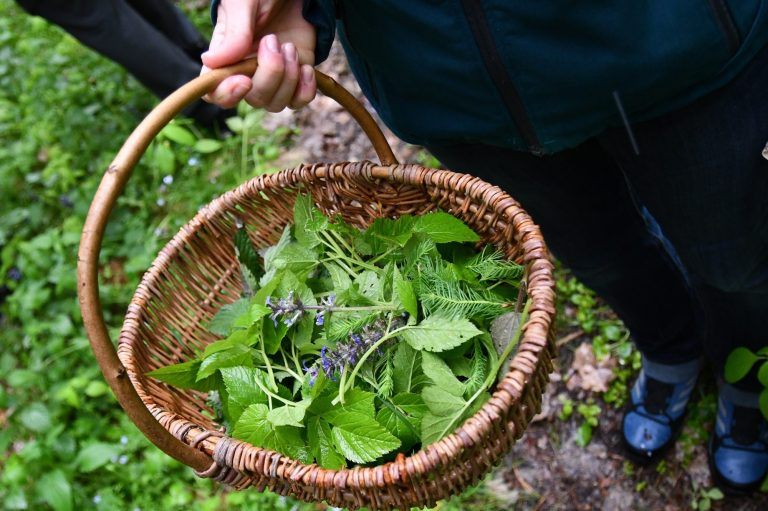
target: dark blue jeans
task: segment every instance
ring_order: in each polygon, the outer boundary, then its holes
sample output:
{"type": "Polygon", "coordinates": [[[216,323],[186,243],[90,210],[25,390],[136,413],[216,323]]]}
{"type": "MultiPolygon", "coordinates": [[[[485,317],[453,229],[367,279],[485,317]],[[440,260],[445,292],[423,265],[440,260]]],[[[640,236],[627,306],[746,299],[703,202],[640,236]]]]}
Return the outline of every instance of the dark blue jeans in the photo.
{"type": "Polygon", "coordinates": [[[764,49],[741,75],[721,89],[684,108],[632,127],[641,153],[635,155],[624,128],[613,128],[576,148],[543,158],[498,147],[468,144],[428,148],[449,168],[470,173],[502,187],[521,203],[541,227],[550,249],[578,278],[604,298],[623,319],[642,353],[655,363],[681,363],[705,355],[719,371],[730,350],[743,345],[755,349],[768,344],[768,161],[760,154],[768,139],[768,49],[764,49]]]}

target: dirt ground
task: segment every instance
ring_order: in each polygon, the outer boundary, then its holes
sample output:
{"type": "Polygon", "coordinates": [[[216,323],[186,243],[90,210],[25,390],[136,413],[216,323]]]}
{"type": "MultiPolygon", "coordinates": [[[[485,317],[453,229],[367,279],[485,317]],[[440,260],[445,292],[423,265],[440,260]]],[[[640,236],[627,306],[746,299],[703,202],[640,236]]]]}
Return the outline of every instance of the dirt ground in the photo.
{"type": "MultiPolygon", "coordinates": [[[[663,463],[645,467],[635,466],[625,460],[620,443],[621,412],[592,393],[578,388],[569,390],[566,384],[577,346],[591,340],[586,336],[561,332],[562,343],[559,363],[543,401],[542,411],[503,463],[486,483],[499,502],[511,509],[582,510],[656,510],[673,511],[693,508],[693,499],[712,487],[706,456],[706,434],[688,429],[684,435],[690,439],[684,447],[679,446],[667,455],[663,463]],[[580,447],[576,441],[580,419],[574,414],[569,420],[560,417],[564,397],[577,404],[591,397],[603,409],[589,445],[580,447]]],[[[291,167],[302,162],[326,162],[368,160],[377,161],[371,146],[350,115],[328,98],[320,95],[309,107],[295,113],[289,111],[267,117],[267,127],[290,126],[300,130],[292,149],[285,152],[277,163],[279,167],[291,167]]],[[[340,48],[334,47],[330,58],[318,68],[330,75],[364,101],[357,85],[350,73],[340,48]]],[[[711,501],[711,510],[768,510],[768,493],[749,497],[731,497],[711,501]]],[[[385,130],[395,153],[401,162],[415,162],[421,153],[421,149],[404,143],[385,130]]]]}

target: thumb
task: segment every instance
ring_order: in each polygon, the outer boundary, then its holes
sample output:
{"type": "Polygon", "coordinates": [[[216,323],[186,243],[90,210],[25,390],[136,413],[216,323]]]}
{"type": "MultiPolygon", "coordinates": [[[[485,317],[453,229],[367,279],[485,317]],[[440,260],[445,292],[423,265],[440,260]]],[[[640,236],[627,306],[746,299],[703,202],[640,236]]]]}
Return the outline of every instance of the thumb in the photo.
{"type": "Polygon", "coordinates": [[[223,1],[219,4],[217,22],[208,51],[201,55],[203,63],[210,68],[216,68],[241,61],[253,52],[254,34],[254,14],[258,0],[244,1],[223,1]]]}

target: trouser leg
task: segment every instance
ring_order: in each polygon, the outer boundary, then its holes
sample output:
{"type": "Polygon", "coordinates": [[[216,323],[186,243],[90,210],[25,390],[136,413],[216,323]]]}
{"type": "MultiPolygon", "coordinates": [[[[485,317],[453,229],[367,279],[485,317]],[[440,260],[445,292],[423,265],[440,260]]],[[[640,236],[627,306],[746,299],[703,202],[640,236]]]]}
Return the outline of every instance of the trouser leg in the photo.
{"type": "Polygon", "coordinates": [[[154,26],[157,30],[168,38],[176,45],[184,50],[192,59],[200,64],[199,55],[208,48],[208,42],[178,7],[169,0],[127,0],[131,7],[138,12],[141,17],[154,26]]]}
{"type": "MultiPolygon", "coordinates": [[[[187,82],[199,75],[201,62],[192,58],[180,47],[173,42],[172,37],[163,33],[144,18],[124,0],[16,0],[22,7],[32,14],[39,15],[60,26],[83,44],[121,65],[157,96],[163,98],[187,82]]],[[[183,112],[204,123],[211,123],[222,110],[199,100],[183,112]]],[[[160,0],[156,3],[167,3],[160,0]]]]}
{"type": "Polygon", "coordinates": [[[501,187],[522,204],[542,230],[544,238],[551,250],[583,282],[604,298],[624,321],[642,352],[652,361],[668,364],[684,363],[699,357],[701,352],[696,316],[697,306],[681,272],[657,237],[651,233],[634,203],[622,173],[610,156],[593,140],[575,149],[541,158],[503,148],[475,145],[459,145],[429,148],[447,167],[475,175],[501,187]]]}
{"type": "Polygon", "coordinates": [[[764,99],[768,86],[768,48],[761,52],[744,72],[727,86],[683,109],[634,127],[640,150],[640,156],[634,155],[625,142],[626,134],[613,129],[602,138],[603,145],[615,155],[640,199],[649,209],[675,247],[699,290],[706,309],[707,329],[704,346],[708,358],[720,369],[733,347],[746,346],[755,350],[768,344],[768,162],[760,154],[768,139],[768,102],[764,99]]]}

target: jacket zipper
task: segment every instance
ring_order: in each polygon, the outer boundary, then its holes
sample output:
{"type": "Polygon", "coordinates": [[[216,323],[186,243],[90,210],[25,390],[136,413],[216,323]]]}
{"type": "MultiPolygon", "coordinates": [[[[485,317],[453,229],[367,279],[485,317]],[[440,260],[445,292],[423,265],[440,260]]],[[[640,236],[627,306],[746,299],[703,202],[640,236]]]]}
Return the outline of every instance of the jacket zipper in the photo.
{"type": "Polygon", "coordinates": [[[481,0],[462,0],[461,3],[472,34],[478,47],[485,66],[507,109],[530,152],[536,155],[543,155],[544,151],[539,141],[534,128],[528,116],[521,98],[514,86],[510,77],[499,55],[483,9],[481,0]]]}
{"type": "Polygon", "coordinates": [[[726,0],[709,0],[709,4],[713,11],[718,24],[726,39],[729,51],[732,55],[736,53],[740,46],[741,42],[739,33],[729,9],[726,0]]]}

